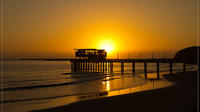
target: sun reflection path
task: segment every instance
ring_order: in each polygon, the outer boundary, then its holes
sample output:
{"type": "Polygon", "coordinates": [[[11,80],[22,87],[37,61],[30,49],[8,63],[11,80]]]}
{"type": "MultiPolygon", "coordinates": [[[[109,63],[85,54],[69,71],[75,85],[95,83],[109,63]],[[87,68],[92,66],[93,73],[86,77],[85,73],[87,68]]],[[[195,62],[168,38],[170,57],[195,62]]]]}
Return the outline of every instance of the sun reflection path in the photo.
{"type": "Polygon", "coordinates": [[[106,77],[105,80],[107,80],[102,82],[105,87],[106,92],[107,91],[110,91],[111,89],[110,84],[109,77],[106,77]]]}

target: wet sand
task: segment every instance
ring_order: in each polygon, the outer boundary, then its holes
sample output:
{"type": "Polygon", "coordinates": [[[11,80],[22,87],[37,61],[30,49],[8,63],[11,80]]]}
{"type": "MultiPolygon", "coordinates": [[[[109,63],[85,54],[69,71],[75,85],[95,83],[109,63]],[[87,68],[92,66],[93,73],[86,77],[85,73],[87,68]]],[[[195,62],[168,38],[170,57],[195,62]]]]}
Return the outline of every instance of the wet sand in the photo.
{"type": "Polygon", "coordinates": [[[175,82],[175,85],[171,86],[172,87],[163,88],[155,90],[145,91],[136,93],[117,96],[108,97],[102,98],[83,101],[77,102],[69,105],[53,108],[41,110],[33,111],[31,112],[112,112],[119,111],[124,112],[128,111],[139,112],[189,112],[195,112],[197,111],[197,107],[196,103],[197,99],[197,72],[191,71],[193,72],[189,72],[172,74],[164,75],[166,76],[164,77],[170,81],[175,82]]]}

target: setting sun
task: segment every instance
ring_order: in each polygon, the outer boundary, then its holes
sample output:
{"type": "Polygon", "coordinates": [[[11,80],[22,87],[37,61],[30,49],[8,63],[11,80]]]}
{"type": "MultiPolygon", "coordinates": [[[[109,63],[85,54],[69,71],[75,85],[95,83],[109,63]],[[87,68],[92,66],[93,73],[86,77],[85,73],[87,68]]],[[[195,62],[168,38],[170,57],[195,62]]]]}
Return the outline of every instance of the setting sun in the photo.
{"type": "Polygon", "coordinates": [[[104,49],[109,53],[113,52],[115,49],[115,45],[113,41],[111,40],[103,40],[99,43],[98,48],[103,49],[104,49]]]}

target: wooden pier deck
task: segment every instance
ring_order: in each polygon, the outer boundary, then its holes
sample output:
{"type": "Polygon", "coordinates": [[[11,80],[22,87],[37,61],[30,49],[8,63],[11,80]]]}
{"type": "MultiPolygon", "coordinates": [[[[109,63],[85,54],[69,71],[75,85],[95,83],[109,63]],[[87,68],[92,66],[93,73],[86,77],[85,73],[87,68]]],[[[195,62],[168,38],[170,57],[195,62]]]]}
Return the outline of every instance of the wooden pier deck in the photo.
{"type": "Polygon", "coordinates": [[[157,63],[155,62],[164,63],[191,63],[189,61],[183,60],[176,60],[172,58],[168,58],[166,59],[106,59],[102,61],[95,60],[81,59],[68,59],[69,61],[74,62],[80,62],[78,61],[87,62],[85,61],[90,62],[130,62],[128,63],[133,62],[141,63],[146,62],[157,63]]]}

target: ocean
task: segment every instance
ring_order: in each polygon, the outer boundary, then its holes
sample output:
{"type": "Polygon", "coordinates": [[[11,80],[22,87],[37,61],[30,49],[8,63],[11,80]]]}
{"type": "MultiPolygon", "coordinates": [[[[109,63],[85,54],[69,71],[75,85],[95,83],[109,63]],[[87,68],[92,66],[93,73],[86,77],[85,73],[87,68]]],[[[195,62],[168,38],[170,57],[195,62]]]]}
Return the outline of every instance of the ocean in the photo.
{"type": "MultiPolygon", "coordinates": [[[[162,74],[166,74],[169,73],[169,64],[160,64],[160,72],[161,78],[157,80],[156,69],[156,63],[148,63],[147,65],[148,71],[147,78],[144,77],[144,63],[136,63],[136,70],[135,74],[132,74],[132,67],[131,63],[125,63],[125,70],[124,74],[121,74],[121,63],[114,63],[113,74],[110,73],[110,71],[105,71],[104,73],[98,72],[87,72],[75,73],[71,72],[70,63],[69,61],[39,61],[7,60],[3,62],[3,70],[1,86],[3,89],[3,94],[1,91],[1,96],[3,96],[3,112],[25,112],[33,110],[53,107],[72,103],[76,101],[84,100],[92,98],[105,97],[141,91],[165,87],[172,85],[172,83],[162,78],[162,74]]],[[[181,72],[183,64],[173,64],[173,72],[181,72]]],[[[191,65],[187,65],[187,70],[195,69],[195,67],[191,65]]]]}

